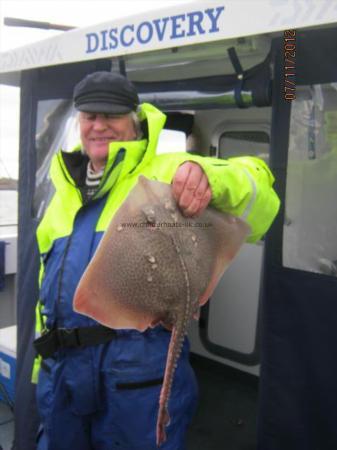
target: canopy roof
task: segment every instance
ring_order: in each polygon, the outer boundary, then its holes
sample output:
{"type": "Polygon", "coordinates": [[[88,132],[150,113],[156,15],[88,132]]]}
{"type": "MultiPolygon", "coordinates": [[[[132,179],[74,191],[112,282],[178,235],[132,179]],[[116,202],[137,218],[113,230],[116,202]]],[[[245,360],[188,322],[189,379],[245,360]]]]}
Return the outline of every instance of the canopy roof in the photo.
{"type": "Polygon", "coordinates": [[[261,0],[252,2],[247,0],[239,1],[230,0],[224,1],[215,1],[193,2],[145,13],[109,21],[88,27],[75,29],[35,43],[0,53],[0,82],[14,84],[19,84],[19,71],[40,67],[49,66],[114,57],[171,48],[269,33],[276,33],[284,30],[325,25],[337,23],[337,2],[314,2],[307,0],[291,0],[285,1],[261,0]]]}

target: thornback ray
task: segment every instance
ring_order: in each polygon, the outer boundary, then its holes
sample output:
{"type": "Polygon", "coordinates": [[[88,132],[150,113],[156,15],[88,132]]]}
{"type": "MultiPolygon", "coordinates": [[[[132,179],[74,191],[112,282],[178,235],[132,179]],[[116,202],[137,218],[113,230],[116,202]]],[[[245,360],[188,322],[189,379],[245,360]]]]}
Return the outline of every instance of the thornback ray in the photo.
{"type": "Polygon", "coordinates": [[[163,383],[160,395],[157,423],[157,445],[160,446],[166,439],[165,428],[169,422],[168,403],[175,370],[181,351],[183,342],[190,320],[198,317],[199,308],[208,301],[222,275],[244,242],[250,230],[247,224],[239,218],[208,208],[197,218],[187,218],[182,215],[173,197],[171,185],[140,176],[137,183],[114,216],[101,241],[93,258],[82,277],[75,293],[73,305],[76,312],[89,316],[105,326],[116,329],[136,329],[142,331],[160,324],[172,330],[163,383]]]}

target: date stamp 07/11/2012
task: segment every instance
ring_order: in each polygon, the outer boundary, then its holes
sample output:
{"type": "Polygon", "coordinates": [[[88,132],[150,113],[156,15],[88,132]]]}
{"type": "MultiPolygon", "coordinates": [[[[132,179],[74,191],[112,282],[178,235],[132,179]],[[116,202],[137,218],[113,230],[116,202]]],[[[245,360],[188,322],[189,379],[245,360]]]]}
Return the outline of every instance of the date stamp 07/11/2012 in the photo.
{"type": "Polygon", "coordinates": [[[293,101],[296,97],[296,30],[285,30],[284,33],[284,99],[287,101],[293,101]]]}

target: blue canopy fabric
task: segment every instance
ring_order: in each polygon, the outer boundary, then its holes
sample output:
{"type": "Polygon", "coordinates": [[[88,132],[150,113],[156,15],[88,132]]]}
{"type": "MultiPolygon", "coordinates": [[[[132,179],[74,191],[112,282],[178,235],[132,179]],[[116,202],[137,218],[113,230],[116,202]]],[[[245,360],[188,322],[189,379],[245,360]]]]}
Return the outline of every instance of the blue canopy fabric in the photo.
{"type": "MultiPolygon", "coordinates": [[[[262,324],[261,367],[258,422],[258,450],[337,450],[337,352],[336,348],[337,336],[336,318],[337,314],[337,278],[327,275],[288,268],[282,265],[282,252],[283,226],[285,219],[285,203],[290,111],[290,102],[284,101],[283,42],[280,40],[274,44],[275,67],[282,68],[275,72],[273,87],[273,108],[271,150],[271,164],[276,180],[276,188],[282,200],[281,210],[266,239],[262,324]]],[[[337,28],[322,30],[297,32],[296,41],[296,86],[337,82],[337,28]]]]}

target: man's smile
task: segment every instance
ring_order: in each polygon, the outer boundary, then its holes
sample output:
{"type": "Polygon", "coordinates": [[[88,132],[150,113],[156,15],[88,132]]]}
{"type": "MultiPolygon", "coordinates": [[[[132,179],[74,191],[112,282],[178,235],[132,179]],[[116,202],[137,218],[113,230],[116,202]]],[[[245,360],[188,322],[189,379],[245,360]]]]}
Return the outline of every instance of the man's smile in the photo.
{"type": "Polygon", "coordinates": [[[97,142],[109,142],[115,139],[113,138],[115,137],[94,137],[90,138],[90,141],[97,142]]]}

